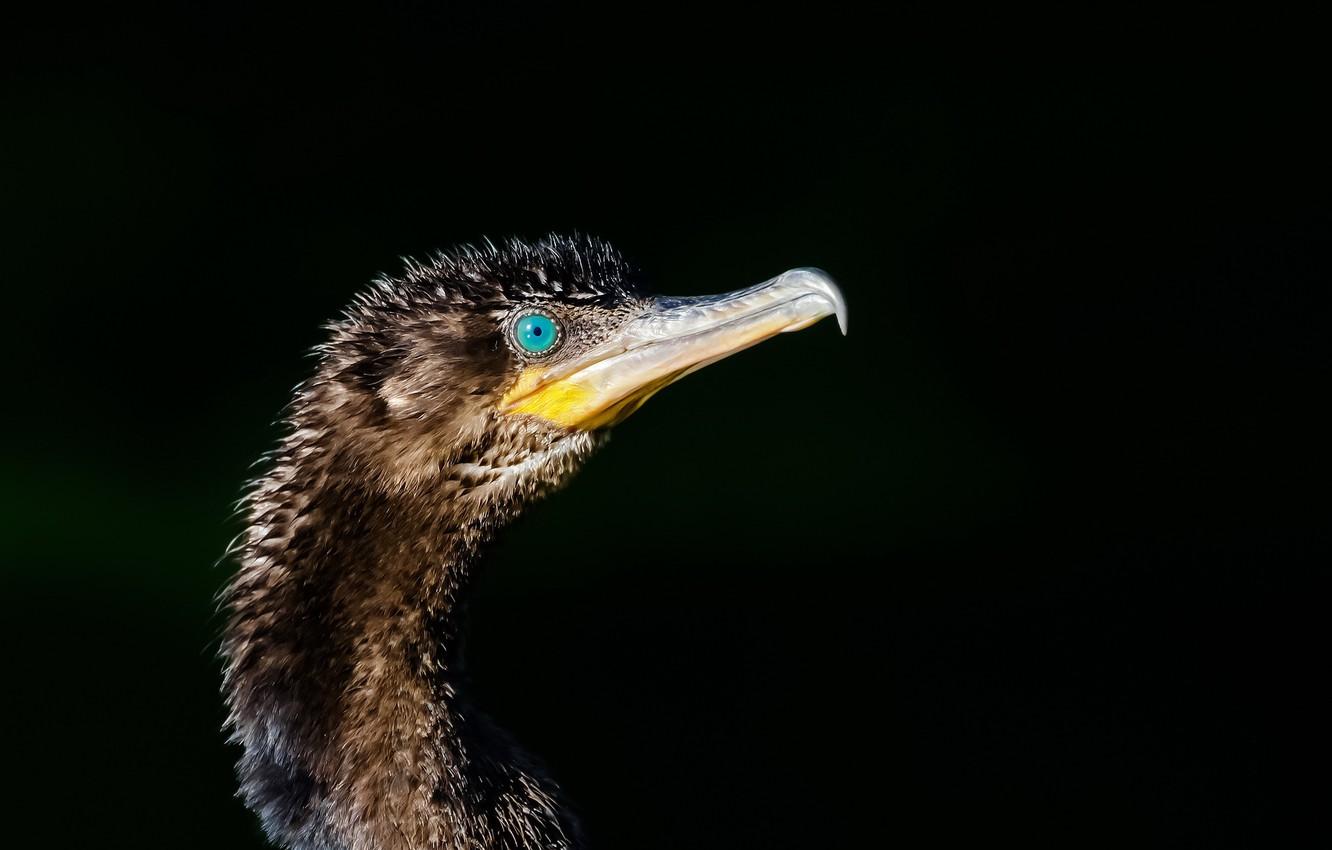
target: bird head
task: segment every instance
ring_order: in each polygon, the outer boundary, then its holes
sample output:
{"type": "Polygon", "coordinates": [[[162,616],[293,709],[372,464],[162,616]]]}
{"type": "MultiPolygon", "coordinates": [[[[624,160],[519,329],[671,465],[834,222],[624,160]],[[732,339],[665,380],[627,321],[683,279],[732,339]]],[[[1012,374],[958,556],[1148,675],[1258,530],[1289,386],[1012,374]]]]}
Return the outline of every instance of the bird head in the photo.
{"type": "Polygon", "coordinates": [[[409,262],[404,275],[379,279],[332,328],[316,380],[304,391],[312,405],[329,412],[316,427],[323,438],[336,429],[359,474],[393,487],[424,486],[443,470],[462,470],[499,489],[531,479],[558,484],[609,429],[624,420],[659,390],[691,372],[777,334],[800,329],[832,314],[846,332],[846,302],[825,272],[796,268],[759,285],[724,294],[698,297],[665,297],[646,294],[636,272],[610,245],[595,239],[551,236],[537,242],[460,249],[423,263],[409,262]]]}
{"type": "Polygon", "coordinates": [[[671,381],[764,339],[835,314],[845,331],[845,301],[827,276],[813,269],[787,272],[763,284],[724,295],[680,298],[648,295],[620,254],[596,239],[549,237],[541,241],[459,249],[375,282],[331,327],[313,378],[299,389],[289,411],[286,437],[243,501],[249,525],[236,546],[241,566],[225,593],[230,614],[223,649],[232,738],[246,747],[239,767],[243,794],[277,843],[292,847],[576,846],[577,827],[549,781],[502,736],[477,720],[460,692],[459,605],[481,545],[529,499],[564,483],[614,426],[671,381]]]}

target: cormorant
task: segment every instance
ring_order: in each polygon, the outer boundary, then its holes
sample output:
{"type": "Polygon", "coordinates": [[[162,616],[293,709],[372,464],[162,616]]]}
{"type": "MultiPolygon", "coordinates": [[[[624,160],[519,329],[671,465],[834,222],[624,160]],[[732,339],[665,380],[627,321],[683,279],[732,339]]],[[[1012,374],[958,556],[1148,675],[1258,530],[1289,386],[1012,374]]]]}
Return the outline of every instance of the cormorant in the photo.
{"type": "Polygon", "coordinates": [[[244,748],[238,766],[241,795],[275,843],[296,850],[463,850],[582,847],[580,829],[542,768],[470,704],[459,683],[459,611],[481,547],[528,502],[566,482],[616,425],[656,392],[684,375],[780,332],[798,330],[834,313],[845,333],[846,304],[832,280],[816,269],[795,269],[757,286],[720,296],[677,298],[644,295],[637,274],[609,244],[591,238],[550,236],[541,241],[459,249],[376,281],[329,328],[313,377],[299,387],[285,417],[286,433],[241,505],[248,526],[234,546],[240,567],[225,591],[224,686],[231,740],[244,748]]]}

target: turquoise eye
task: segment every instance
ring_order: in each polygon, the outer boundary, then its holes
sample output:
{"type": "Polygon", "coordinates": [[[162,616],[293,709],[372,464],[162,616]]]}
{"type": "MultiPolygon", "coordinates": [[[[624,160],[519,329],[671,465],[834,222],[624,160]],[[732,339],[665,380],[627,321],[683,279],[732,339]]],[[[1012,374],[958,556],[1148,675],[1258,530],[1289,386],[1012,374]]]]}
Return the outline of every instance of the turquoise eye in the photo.
{"type": "Polygon", "coordinates": [[[558,327],[551,317],[537,312],[520,317],[514,327],[514,337],[519,347],[528,353],[541,354],[551,350],[558,338],[558,327]]]}

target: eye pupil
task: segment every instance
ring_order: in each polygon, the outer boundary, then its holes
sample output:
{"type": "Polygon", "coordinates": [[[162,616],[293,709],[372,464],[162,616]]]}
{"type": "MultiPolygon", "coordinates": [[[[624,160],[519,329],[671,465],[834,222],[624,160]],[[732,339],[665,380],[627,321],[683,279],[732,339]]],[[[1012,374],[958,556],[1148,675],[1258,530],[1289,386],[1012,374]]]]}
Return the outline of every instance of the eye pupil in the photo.
{"type": "Polygon", "coordinates": [[[524,351],[534,354],[541,354],[551,349],[558,340],[558,327],[552,317],[542,313],[530,313],[520,317],[513,327],[514,342],[524,351]]]}

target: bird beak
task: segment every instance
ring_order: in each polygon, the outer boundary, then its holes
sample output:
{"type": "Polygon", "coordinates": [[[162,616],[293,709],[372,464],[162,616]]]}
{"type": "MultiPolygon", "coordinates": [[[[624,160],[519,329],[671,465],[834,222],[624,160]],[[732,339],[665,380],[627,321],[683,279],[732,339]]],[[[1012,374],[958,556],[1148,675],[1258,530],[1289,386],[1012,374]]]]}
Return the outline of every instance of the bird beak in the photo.
{"type": "Polygon", "coordinates": [[[562,363],[529,367],[500,403],[506,414],[535,416],[564,427],[585,430],[609,427],[625,419],[657,391],[688,374],[775,335],[802,329],[825,317],[835,315],[843,335],[847,330],[847,307],[842,293],[826,273],[813,267],[790,270],[765,283],[731,293],[698,297],[657,297],[643,313],[627,321],[607,341],[562,363]]]}

